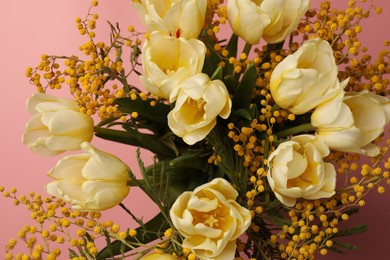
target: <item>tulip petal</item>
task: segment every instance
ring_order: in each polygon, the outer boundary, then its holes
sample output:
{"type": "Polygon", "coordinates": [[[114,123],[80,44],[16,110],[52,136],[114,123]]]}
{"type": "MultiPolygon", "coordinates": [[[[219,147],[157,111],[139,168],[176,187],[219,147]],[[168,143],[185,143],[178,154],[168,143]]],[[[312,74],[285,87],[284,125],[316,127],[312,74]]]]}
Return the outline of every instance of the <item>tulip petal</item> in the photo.
{"type": "Polygon", "coordinates": [[[72,182],[79,184],[86,180],[85,179],[81,174],[83,168],[85,164],[91,156],[88,154],[76,154],[78,155],[73,155],[67,156],[62,159],[57,163],[56,167],[51,170],[48,174],[49,176],[58,180],[66,179],[67,181],[72,182]]]}
{"type": "Polygon", "coordinates": [[[82,184],[81,188],[84,194],[88,194],[88,198],[85,201],[85,207],[90,211],[96,210],[99,211],[107,209],[113,207],[117,205],[128,195],[130,188],[125,181],[119,182],[110,182],[105,180],[99,181],[87,181],[82,184]]]}
{"type": "Polygon", "coordinates": [[[44,188],[47,193],[53,196],[57,197],[61,197],[61,195],[58,190],[58,181],[55,181],[51,182],[47,184],[46,184],[44,188]]]}
{"type": "Polygon", "coordinates": [[[58,107],[60,109],[69,109],[78,110],[79,108],[76,101],[72,99],[59,98],[45,93],[34,93],[27,101],[27,107],[31,115],[32,114],[33,115],[39,112],[44,111],[53,111],[53,107],[58,107]],[[49,105],[45,105],[46,101],[49,105]]]}
{"type": "Polygon", "coordinates": [[[58,192],[63,199],[67,202],[71,203],[72,204],[80,204],[82,205],[86,199],[86,196],[81,187],[79,184],[69,181],[65,180],[61,180],[57,182],[58,192]]]}
{"type": "Polygon", "coordinates": [[[94,147],[87,142],[81,144],[81,149],[92,156],[86,163],[83,169],[83,176],[88,179],[95,179],[118,180],[129,180],[128,171],[129,170],[127,165],[123,163],[120,159],[111,154],[102,151],[94,147]]]}

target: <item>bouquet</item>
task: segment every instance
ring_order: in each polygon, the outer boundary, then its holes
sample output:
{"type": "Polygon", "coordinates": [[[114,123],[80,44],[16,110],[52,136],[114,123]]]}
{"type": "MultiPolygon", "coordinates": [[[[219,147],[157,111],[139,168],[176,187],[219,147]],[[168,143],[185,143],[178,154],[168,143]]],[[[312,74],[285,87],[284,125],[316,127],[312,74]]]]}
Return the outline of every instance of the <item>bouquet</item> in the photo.
{"type": "Polygon", "coordinates": [[[55,259],[65,257],[72,259],[310,259],[330,251],[342,252],[356,248],[338,238],[365,232],[367,225],[344,229],[339,226],[363,206],[368,191],[383,193],[389,180],[388,141],[381,139],[390,119],[389,78],[389,41],[376,60],[366,54],[367,50],[359,40],[360,22],[374,12],[381,13],[381,8],[372,4],[368,6],[349,0],[347,10],[337,10],[328,2],[323,2],[318,10],[310,8],[310,0],[194,0],[133,0],[132,4],[147,29],[142,33],[131,25],[124,34],[119,24],[107,23],[111,31],[109,42],[96,41],[95,29],[99,14],[92,12],[99,1],[93,0],[86,17],[76,19],[77,29],[89,39],[80,48],[83,56],[42,55],[39,65],[26,71],[26,75],[38,91],[27,100],[27,107],[32,116],[26,125],[22,141],[33,151],[44,156],[58,155],[68,151],[83,151],[62,158],[47,174],[53,180],[45,186],[47,198],[35,193],[18,196],[15,189],[0,189],[6,197],[26,206],[37,225],[24,227],[17,236],[25,242],[30,254],[12,254],[18,240],[11,239],[6,246],[6,259],[55,259]],[[95,137],[135,147],[137,154],[136,160],[140,175],[114,155],[101,150],[92,144],[95,137]],[[132,187],[139,187],[160,210],[153,219],[145,220],[121,202],[130,195],[132,187]],[[122,228],[114,221],[101,221],[102,211],[120,206],[137,225],[122,228]],[[153,154],[153,163],[146,166],[141,155],[145,149],[153,154]],[[50,243],[67,244],[68,252],[48,246],[50,243]],[[57,97],[55,90],[67,88],[70,97],[57,97]],[[231,37],[221,37],[220,30],[229,30],[231,37]]]}

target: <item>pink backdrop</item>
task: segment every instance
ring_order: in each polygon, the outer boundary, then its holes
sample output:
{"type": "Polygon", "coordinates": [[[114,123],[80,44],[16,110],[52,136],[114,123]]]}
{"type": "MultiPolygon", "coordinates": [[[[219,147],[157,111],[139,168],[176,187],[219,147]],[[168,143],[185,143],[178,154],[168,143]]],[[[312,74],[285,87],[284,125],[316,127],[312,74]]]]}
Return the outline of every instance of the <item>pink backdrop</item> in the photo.
{"type": "MultiPolygon", "coordinates": [[[[32,190],[44,194],[43,186],[50,180],[45,174],[62,156],[51,158],[44,158],[31,153],[21,142],[21,137],[25,123],[30,117],[25,108],[25,101],[35,90],[24,76],[25,68],[29,66],[35,66],[39,61],[39,56],[44,53],[51,54],[64,54],[69,55],[77,52],[78,48],[86,39],[79,35],[73,19],[78,16],[84,17],[88,9],[90,1],[72,0],[36,0],[32,1],[14,0],[10,1],[2,0],[0,4],[0,33],[1,37],[0,50],[0,65],[1,87],[3,91],[3,99],[0,103],[2,114],[0,141],[2,146],[1,159],[0,185],[10,188],[14,186],[20,190],[19,194],[25,194],[32,190]]],[[[388,255],[390,207],[389,202],[390,192],[380,195],[372,193],[366,207],[361,209],[361,214],[352,218],[349,225],[363,223],[369,224],[369,231],[364,234],[352,238],[351,243],[358,245],[360,249],[347,255],[344,259],[366,259],[370,257],[377,259],[386,259],[388,255]]],[[[32,224],[27,211],[21,206],[17,207],[13,206],[12,201],[0,198],[0,258],[4,253],[4,246],[10,237],[15,237],[17,232],[26,224],[32,224]]],[[[372,53],[377,53],[381,48],[384,39],[390,39],[390,35],[388,29],[390,25],[390,2],[385,0],[375,0],[385,9],[381,16],[373,15],[368,23],[364,25],[364,45],[369,46],[372,53]]],[[[104,20],[119,21],[124,31],[131,23],[138,28],[142,28],[130,5],[128,0],[119,0],[113,1],[101,0],[99,6],[96,10],[100,16],[98,27],[108,29],[104,20]]],[[[126,146],[96,139],[92,140],[96,146],[116,155],[131,166],[136,171],[134,150],[126,146]]],[[[146,220],[157,210],[152,204],[148,204],[146,196],[134,189],[124,203],[137,214],[143,215],[146,220]]],[[[111,210],[106,215],[120,217],[119,224],[134,227],[123,212],[118,210],[111,210]]],[[[324,259],[342,259],[339,255],[331,254],[324,259]]],[[[347,1],[334,1],[341,5],[345,5],[347,1]]],[[[319,0],[312,0],[313,5],[318,5],[319,0]]],[[[60,259],[66,259],[65,254],[60,259]]],[[[103,36],[107,33],[105,29],[103,36]]]]}

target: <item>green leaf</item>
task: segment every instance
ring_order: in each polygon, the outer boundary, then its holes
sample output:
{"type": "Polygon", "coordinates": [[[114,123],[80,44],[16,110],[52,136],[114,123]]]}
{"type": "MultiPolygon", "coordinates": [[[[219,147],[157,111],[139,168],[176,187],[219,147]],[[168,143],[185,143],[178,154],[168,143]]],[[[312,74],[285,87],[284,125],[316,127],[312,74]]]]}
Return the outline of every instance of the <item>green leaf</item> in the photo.
{"type": "MultiPolygon", "coordinates": [[[[233,33],[226,47],[226,49],[229,53],[229,57],[235,57],[237,56],[238,44],[238,36],[234,34],[233,33]]],[[[225,66],[226,68],[226,72],[228,75],[232,75],[234,70],[234,65],[229,63],[228,62],[225,66]]]]}
{"type": "Polygon", "coordinates": [[[336,237],[341,237],[353,235],[362,233],[367,231],[368,227],[366,224],[362,224],[348,229],[341,230],[337,233],[332,236],[333,238],[336,237]]]}
{"type": "Polygon", "coordinates": [[[270,220],[276,225],[280,227],[283,227],[285,225],[291,225],[291,220],[290,220],[280,217],[269,215],[267,218],[270,220]]]}
{"type": "Polygon", "coordinates": [[[69,254],[69,258],[72,259],[75,257],[76,257],[80,256],[73,250],[68,248],[69,254]]]}
{"type": "Polygon", "coordinates": [[[245,109],[236,109],[238,110],[233,110],[232,112],[232,116],[235,116],[243,118],[249,121],[252,120],[252,117],[249,111],[245,109]]]}
{"type": "Polygon", "coordinates": [[[122,131],[113,129],[105,128],[95,127],[96,136],[104,139],[113,141],[121,143],[144,148],[156,154],[157,156],[162,157],[175,158],[175,153],[162,143],[158,139],[155,135],[141,133],[136,130],[130,128],[126,129],[128,131],[122,131]]]}
{"type": "MultiPolygon", "coordinates": [[[[140,226],[136,229],[137,233],[136,237],[130,237],[126,238],[127,243],[134,243],[133,247],[137,248],[139,243],[142,244],[146,244],[151,242],[159,238],[161,234],[158,232],[164,232],[169,226],[163,217],[162,213],[160,213],[145,224],[140,226]],[[156,232],[147,232],[151,230],[156,232]]],[[[125,245],[125,248],[123,248],[123,244],[120,240],[116,240],[112,242],[108,242],[107,241],[108,245],[100,251],[96,257],[97,260],[102,260],[122,253],[127,252],[132,249],[125,245]]]]}
{"type": "Polygon", "coordinates": [[[170,111],[170,106],[166,104],[160,102],[156,102],[155,106],[150,106],[150,102],[155,100],[153,99],[148,99],[144,100],[140,98],[133,100],[127,96],[123,98],[119,98],[115,99],[115,103],[117,104],[120,111],[124,113],[128,113],[137,112],[141,116],[150,120],[163,124],[167,124],[167,116],[170,111]]]}
{"type": "Polygon", "coordinates": [[[232,34],[231,38],[230,38],[228,43],[226,47],[226,49],[229,53],[229,57],[235,57],[237,56],[238,42],[238,38],[239,38],[236,34],[232,34]]]}
{"type": "Polygon", "coordinates": [[[346,254],[346,252],[345,252],[339,248],[334,246],[333,246],[328,249],[336,253],[341,254],[346,254]]]}
{"type": "Polygon", "coordinates": [[[112,257],[115,256],[114,251],[112,249],[112,245],[109,235],[108,231],[104,229],[102,230],[105,237],[106,245],[107,245],[106,249],[107,247],[107,252],[108,256],[112,257]]]}
{"type": "Polygon", "coordinates": [[[234,94],[232,102],[235,109],[241,109],[239,108],[248,109],[250,108],[251,100],[254,88],[256,83],[257,77],[257,70],[255,65],[254,64],[250,64],[247,68],[234,94]]]}
{"type": "MultiPolygon", "coordinates": [[[[213,48],[214,47],[209,47],[210,51],[208,56],[207,57],[204,61],[204,66],[203,64],[202,72],[206,74],[210,77],[212,76],[214,72],[221,60],[221,57],[217,54],[213,48]]],[[[214,46],[215,43],[213,39],[212,40],[208,34],[207,35],[207,30],[204,30],[201,37],[203,38],[206,45],[207,46],[214,46]]]]}
{"type": "Polygon", "coordinates": [[[238,83],[236,79],[235,79],[233,75],[229,74],[225,76],[224,76],[223,80],[230,94],[231,93],[235,93],[236,91],[236,90],[238,83]]]}
{"type": "Polygon", "coordinates": [[[186,152],[180,156],[170,161],[169,164],[172,167],[183,167],[196,169],[203,170],[207,164],[208,164],[206,159],[203,160],[199,157],[203,154],[199,152],[186,152]]]}
{"type": "Polygon", "coordinates": [[[333,241],[333,246],[329,248],[331,250],[337,253],[344,254],[346,253],[344,251],[339,248],[341,248],[353,251],[358,249],[358,247],[349,243],[341,242],[337,241],[333,241]]]}
{"type": "Polygon", "coordinates": [[[217,69],[216,69],[211,77],[211,80],[215,80],[217,79],[222,80],[222,72],[223,68],[220,66],[218,66],[217,69]]]}

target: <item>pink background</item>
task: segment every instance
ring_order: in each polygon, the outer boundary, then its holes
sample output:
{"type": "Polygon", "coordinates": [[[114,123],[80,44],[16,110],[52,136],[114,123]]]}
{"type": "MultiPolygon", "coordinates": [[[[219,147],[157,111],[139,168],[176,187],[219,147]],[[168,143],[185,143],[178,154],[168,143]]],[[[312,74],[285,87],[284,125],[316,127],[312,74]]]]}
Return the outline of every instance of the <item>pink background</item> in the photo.
{"type": "MultiPolygon", "coordinates": [[[[78,52],[78,46],[85,42],[86,38],[79,35],[73,19],[78,16],[82,17],[86,16],[90,1],[72,0],[40,0],[28,1],[16,0],[8,1],[2,0],[0,4],[0,73],[2,94],[3,98],[0,104],[2,116],[0,143],[2,147],[1,154],[1,163],[0,184],[8,188],[17,187],[19,195],[34,191],[45,195],[43,187],[50,179],[45,175],[63,155],[47,159],[31,153],[21,142],[21,137],[25,123],[30,117],[25,108],[25,100],[36,91],[29,83],[24,74],[26,66],[36,66],[41,54],[62,54],[69,55],[78,52]]],[[[344,259],[366,259],[370,257],[377,259],[385,259],[388,254],[390,227],[389,223],[390,215],[390,191],[381,196],[372,192],[366,206],[361,209],[361,214],[354,216],[348,225],[364,223],[369,224],[369,231],[361,235],[351,238],[350,242],[359,246],[360,250],[347,254],[344,259]]],[[[14,207],[12,200],[0,198],[0,259],[4,252],[4,246],[10,237],[15,237],[17,232],[26,224],[34,224],[29,218],[29,214],[22,206],[14,207]]],[[[107,36],[107,29],[106,20],[120,23],[124,32],[131,23],[141,30],[138,17],[134,13],[128,0],[105,1],[101,0],[96,11],[100,16],[98,28],[104,29],[101,35],[107,36]]],[[[390,39],[389,29],[390,23],[390,2],[385,0],[376,0],[384,9],[383,15],[374,15],[364,25],[364,36],[363,45],[369,46],[371,53],[376,54],[382,47],[383,39],[390,39]]],[[[148,200],[145,195],[133,189],[124,203],[138,215],[148,220],[157,209],[148,200]]],[[[92,143],[98,147],[117,156],[130,165],[136,173],[137,168],[134,162],[135,154],[134,150],[127,146],[116,144],[95,138],[92,143]]],[[[106,220],[111,216],[119,217],[119,223],[124,227],[135,227],[126,215],[120,210],[111,210],[106,213],[106,220]]],[[[341,259],[342,256],[331,254],[324,259],[341,259]]],[[[330,1],[344,7],[347,1],[330,1]]],[[[313,0],[312,5],[317,5],[321,1],[313,0]]],[[[65,259],[67,255],[63,254],[61,259],[65,259]]],[[[57,95],[67,96],[62,93],[57,95]]]]}

